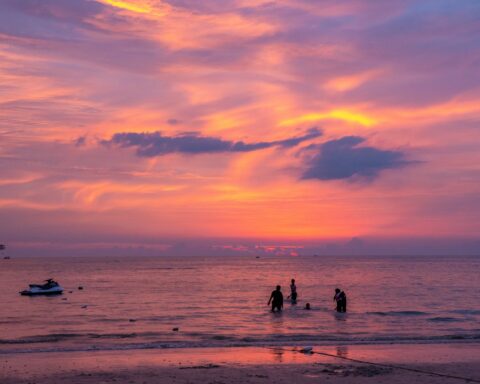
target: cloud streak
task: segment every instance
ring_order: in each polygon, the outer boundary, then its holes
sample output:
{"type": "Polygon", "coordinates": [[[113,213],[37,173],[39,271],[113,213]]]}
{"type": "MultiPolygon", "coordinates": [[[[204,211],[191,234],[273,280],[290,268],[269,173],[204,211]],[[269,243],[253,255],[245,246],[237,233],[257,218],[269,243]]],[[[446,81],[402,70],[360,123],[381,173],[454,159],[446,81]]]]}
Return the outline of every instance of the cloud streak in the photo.
{"type": "Polygon", "coordinates": [[[145,133],[119,133],[115,134],[108,140],[101,141],[101,144],[109,147],[114,146],[123,148],[136,147],[136,154],[141,157],[150,157],[161,156],[174,153],[179,153],[192,155],[197,154],[219,153],[226,152],[248,152],[260,150],[273,147],[289,148],[294,147],[306,141],[320,137],[322,134],[321,129],[313,128],[301,136],[275,141],[264,141],[249,143],[242,141],[237,141],[225,140],[217,137],[201,136],[194,133],[186,133],[175,136],[164,136],[161,132],[145,133]]]}

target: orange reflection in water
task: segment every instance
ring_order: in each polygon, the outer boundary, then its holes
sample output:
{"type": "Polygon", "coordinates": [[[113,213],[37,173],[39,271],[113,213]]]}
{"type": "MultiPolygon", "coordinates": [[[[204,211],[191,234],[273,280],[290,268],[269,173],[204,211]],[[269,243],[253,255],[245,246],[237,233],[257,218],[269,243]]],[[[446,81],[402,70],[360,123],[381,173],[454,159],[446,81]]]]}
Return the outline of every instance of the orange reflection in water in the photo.
{"type": "Polygon", "coordinates": [[[348,357],[348,347],[347,345],[343,345],[341,346],[337,346],[336,349],[336,353],[338,357],[344,358],[348,357]]]}
{"type": "Polygon", "coordinates": [[[271,351],[273,358],[275,362],[282,363],[283,361],[283,356],[285,352],[282,348],[272,348],[271,351]]]}

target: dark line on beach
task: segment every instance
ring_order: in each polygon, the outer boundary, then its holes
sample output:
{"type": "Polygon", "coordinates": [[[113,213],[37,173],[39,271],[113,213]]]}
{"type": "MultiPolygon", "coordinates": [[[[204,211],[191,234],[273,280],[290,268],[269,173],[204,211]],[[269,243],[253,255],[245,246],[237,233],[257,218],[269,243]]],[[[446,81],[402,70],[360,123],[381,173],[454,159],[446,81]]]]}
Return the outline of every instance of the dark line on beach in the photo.
{"type": "MultiPolygon", "coordinates": [[[[312,351],[307,353],[310,354],[315,354],[322,355],[335,358],[349,361],[357,363],[366,364],[388,368],[402,370],[419,373],[454,379],[463,380],[469,382],[480,383],[480,380],[476,379],[458,376],[429,371],[424,370],[415,368],[411,368],[400,366],[382,363],[372,362],[364,360],[355,359],[328,353],[324,352],[318,352],[312,351]]],[[[289,349],[270,347],[265,347],[269,349],[289,351],[301,353],[306,353],[298,349],[289,349]]]]}

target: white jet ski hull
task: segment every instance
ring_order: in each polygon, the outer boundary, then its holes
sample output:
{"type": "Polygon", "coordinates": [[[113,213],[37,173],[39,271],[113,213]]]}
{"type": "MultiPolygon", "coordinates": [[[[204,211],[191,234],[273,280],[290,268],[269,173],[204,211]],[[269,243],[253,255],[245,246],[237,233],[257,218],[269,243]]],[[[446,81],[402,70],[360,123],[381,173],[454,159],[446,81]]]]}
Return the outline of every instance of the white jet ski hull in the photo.
{"type": "Polygon", "coordinates": [[[47,289],[43,289],[38,287],[31,287],[30,289],[26,290],[20,292],[21,295],[27,296],[48,295],[55,295],[62,294],[63,292],[63,288],[59,286],[55,286],[47,289]]]}

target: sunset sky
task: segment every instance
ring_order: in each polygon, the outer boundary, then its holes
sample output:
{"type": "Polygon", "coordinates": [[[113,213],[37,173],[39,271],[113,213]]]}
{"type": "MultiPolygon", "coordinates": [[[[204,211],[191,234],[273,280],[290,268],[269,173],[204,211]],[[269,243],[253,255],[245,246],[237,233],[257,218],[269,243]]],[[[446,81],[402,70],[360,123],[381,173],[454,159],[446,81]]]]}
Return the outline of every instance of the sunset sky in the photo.
{"type": "Polygon", "coordinates": [[[259,0],[0,0],[0,242],[8,244],[12,254],[259,254],[440,253],[480,253],[480,0],[389,0],[385,1],[259,0]]]}

